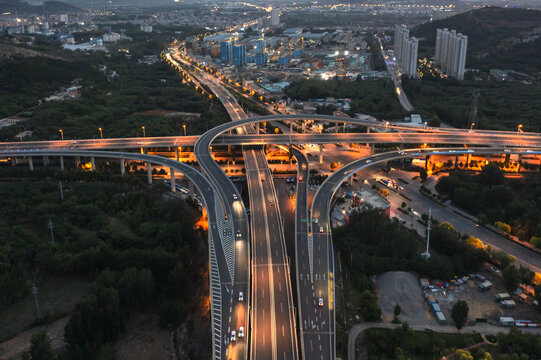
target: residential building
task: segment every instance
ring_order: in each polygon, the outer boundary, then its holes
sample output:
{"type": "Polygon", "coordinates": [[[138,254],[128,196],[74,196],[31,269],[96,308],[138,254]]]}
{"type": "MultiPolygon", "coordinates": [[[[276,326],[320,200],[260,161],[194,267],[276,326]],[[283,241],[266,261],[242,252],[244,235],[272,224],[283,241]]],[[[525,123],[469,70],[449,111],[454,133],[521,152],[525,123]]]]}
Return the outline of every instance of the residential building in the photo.
{"type": "Polygon", "coordinates": [[[394,51],[396,62],[402,70],[402,72],[413,78],[418,78],[417,66],[418,56],[418,39],[414,37],[409,38],[409,29],[407,29],[405,25],[396,25],[395,30],[394,51]]]}
{"type": "Polygon", "coordinates": [[[232,42],[233,41],[229,40],[220,43],[220,58],[222,63],[227,63],[231,61],[232,59],[232,42]]]}
{"type": "Polygon", "coordinates": [[[246,64],[246,45],[242,44],[234,44],[232,50],[232,56],[233,64],[237,67],[242,66],[242,65],[246,64]]]}
{"type": "Polygon", "coordinates": [[[440,66],[445,71],[448,76],[451,76],[459,80],[463,80],[464,78],[467,49],[468,37],[460,33],[456,33],[456,29],[450,31],[446,28],[442,29],[437,29],[435,54],[434,58],[436,65],[440,66]]]}
{"type": "Polygon", "coordinates": [[[271,10],[270,21],[270,25],[273,26],[278,26],[280,23],[280,11],[278,7],[272,7],[271,10]]]}

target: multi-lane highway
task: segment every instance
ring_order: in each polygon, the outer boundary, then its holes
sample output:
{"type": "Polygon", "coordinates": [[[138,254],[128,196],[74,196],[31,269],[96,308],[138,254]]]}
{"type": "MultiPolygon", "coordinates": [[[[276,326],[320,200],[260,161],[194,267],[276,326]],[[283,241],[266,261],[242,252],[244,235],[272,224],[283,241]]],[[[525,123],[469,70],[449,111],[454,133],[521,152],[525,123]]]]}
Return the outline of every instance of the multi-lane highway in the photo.
{"type": "MultiPolygon", "coordinates": [[[[244,150],[245,167],[247,175],[251,213],[252,283],[250,342],[251,359],[297,359],[297,344],[295,330],[295,320],[291,289],[290,277],[281,218],[272,176],[263,150],[244,150]]],[[[214,78],[204,73],[193,75],[215,94],[227,110],[233,122],[215,128],[204,135],[211,139],[223,132],[235,128],[237,133],[244,134],[255,131],[250,127],[241,127],[237,124],[247,117],[232,95],[214,78]]],[[[208,159],[208,142],[203,150],[199,140],[196,149],[207,152],[203,157],[198,157],[198,161],[208,159]]]]}

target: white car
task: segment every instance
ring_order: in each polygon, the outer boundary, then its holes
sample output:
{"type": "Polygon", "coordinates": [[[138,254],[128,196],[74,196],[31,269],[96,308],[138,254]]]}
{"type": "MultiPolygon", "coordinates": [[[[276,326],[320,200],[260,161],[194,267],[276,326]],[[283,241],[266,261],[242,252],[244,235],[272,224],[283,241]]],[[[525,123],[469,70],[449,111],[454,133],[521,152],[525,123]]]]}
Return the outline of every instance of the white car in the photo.
{"type": "Polygon", "coordinates": [[[319,298],[318,302],[318,306],[321,307],[325,306],[324,305],[323,299],[321,298],[319,298]]]}
{"type": "Polygon", "coordinates": [[[238,336],[239,338],[243,338],[244,336],[244,327],[242,326],[239,327],[238,336]]]}
{"type": "Polygon", "coordinates": [[[233,199],[236,200],[238,200],[238,196],[234,193],[233,195],[233,199]]]}
{"type": "Polygon", "coordinates": [[[320,233],[324,233],[324,228],[322,227],[320,227],[319,231],[320,233]]]}
{"type": "Polygon", "coordinates": [[[236,332],[234,329],[231,333],[231,342],[235,342],[236,340],[236,332]]]}
{"type": "MultiPolygon", "coordinates": [[[[244,300],[243,293],[244,292],[239,292],[239,298],[238,296],[239,302],[242,302],[244,300]]],[[[240,334],[239,335],[240,337],[240,334]]]]}

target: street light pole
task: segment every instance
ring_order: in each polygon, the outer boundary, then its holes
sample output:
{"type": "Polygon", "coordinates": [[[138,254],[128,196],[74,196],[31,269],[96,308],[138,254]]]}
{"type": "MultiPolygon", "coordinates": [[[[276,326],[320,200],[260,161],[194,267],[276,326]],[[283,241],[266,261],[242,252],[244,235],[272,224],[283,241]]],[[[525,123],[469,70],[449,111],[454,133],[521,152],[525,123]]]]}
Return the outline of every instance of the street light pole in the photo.
{"type": "Polygon", "coordinates": [[[473,131],[473,126],[474,128],[475,123],[472,123],[470,129],[470,131],[473,131]]]}
{"type": "Polygon", "coordinates": [[[103,139],[102,128],[101,127],[99,128],[98,129],[100,133],[100,138],[103,139]]]}
{"type": "Polygon", "coordinates": [[[145,126],[142,126],[143,136],[146,137],[146,135],[145,126]]]}
{"type": "Polygon", "coordinates": [[[519,133],[523,132],[522,129],[523,125],[521,124],[519,124],[517,128],[517,133],[519,133]]]}
{"type": "Polygon", "coordinates": [[[183,124],[184,136],[186,136],[186,124],[183,124]]]}
{"type": "Polygon", "coordinates": [[[62,129],[59,129],[59,131],[61,135],[61,140],[63,141],[64,140],[63,131],[62,129]]]}

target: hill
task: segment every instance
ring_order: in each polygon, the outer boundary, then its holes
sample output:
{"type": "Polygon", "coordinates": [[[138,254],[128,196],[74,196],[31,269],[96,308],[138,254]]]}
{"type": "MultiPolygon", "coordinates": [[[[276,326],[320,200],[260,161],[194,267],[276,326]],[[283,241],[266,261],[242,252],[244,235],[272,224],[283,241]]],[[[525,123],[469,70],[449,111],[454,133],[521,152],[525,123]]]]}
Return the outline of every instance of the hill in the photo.
{"type": "Polygon", "coordinates": [[[479,68],[487,72],[490,68],[500,68],[526,72],[532,74],[541,74],[541,11],[516,8],[485,7],[463,13],[447,18],[419,25],[412,29],[412,35],[423,39],[421,53],[425,52],[433,57],[437,27],[453,29],[468,36],[468,49],[467,68],[479,68]]]}
{"type": "Polygon", "coordinates": [[[44,14],[67,13],[79,13],[83,11],[79,8],[59,1],[46,1],[40,5],[33,5],[28,3],[21,0],[0,0],[0,13],[9,12],[15,12],[15,11],[19,14],[44,14]]]}

